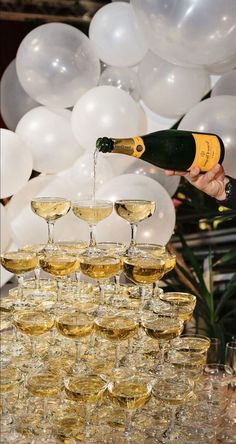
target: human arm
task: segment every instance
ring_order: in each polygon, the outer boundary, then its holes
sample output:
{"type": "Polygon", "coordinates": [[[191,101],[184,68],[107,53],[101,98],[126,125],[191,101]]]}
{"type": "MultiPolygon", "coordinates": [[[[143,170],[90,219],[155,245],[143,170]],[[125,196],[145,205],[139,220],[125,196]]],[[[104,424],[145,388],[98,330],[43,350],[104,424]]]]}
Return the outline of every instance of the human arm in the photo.
{"type": "Polygon", "coordinates": [[[200,168],[196,167],[192,168],[190,172],[181,172],[166,170],[165,172],[167,176],[178,175],[185,177],[190,183],[198,189],[204,192],[218,201],[223,205],[236,210],[236,180],[230,177],[225,175],[224,167],[218,164],[209,171],[205,173],[201,173],[200,168]]]}

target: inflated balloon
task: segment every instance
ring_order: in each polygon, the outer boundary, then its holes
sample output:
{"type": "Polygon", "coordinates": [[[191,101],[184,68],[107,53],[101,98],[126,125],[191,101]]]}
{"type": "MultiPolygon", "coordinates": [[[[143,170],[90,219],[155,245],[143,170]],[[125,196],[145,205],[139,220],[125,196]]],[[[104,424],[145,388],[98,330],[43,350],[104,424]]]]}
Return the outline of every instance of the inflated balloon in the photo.
{"type": "Polygon", "coordinates": [[[49,23],[40,26],[31,31],[22,41],[17,52],[16,63],[17,74],[22,85],[26,92],[39,103],[51,107],[69,107],[73,106],[81,95],[98,83],[100,72],[100,63],[94,49],[93,45],[86,35],[78,29],[67,24],[59,23],[49,23]]]}
{"type": "Polygon", "coordinates": [[[236,96],[215,96],[201,102],[191,109],[182,120],[179,126],[179,129],[201,132],[215,133],[221,137],[225,146],[225,156],[223,164],[226,174],[236,178],[236,96]]]}
{"type": "MultiPolygon", "coordinates": [[[[70,169],[59,173],[59,176],[65,178],[70,185],[74,192],[74,196],[79,199],[80,197],[91,199],[93,195],[94,177],[94,159],[93,152],[87,152],[79,157],[77,161],[73,165],[70,169]]],[[[98,189],[105,183],[110,180],[113,176],[113,172],[112,167],[110,163],[103,155],[99,155],[97,159],[96,170],[96,189],[98,189]]]]}
{"type": "Polygon", "coordinates": [[[231,95],[236,96],[236,70],[233,70],[223,75],[216,83],[212,90],[211,94],[212,98],[213,96],[226,95],[231,95]]]}
{"type": "Polygon", "coordinates": [[[1,203],[0,205],[0,209],[1,229],[1,240],[0,247],[1,253],[2,253],[7,250],[7,246],[8,247],[10,243],[11,237],[10,227],[7,218],[7,214],[6,209],[1,203]]]}
{"type": "MultiPolygon", "coordinates": [[[[75,197],[69,185],[65,179],[61,177],[40,175],[40,176],[30,180],[25,187],[13,196],[7,207],[7,214],[8,222],[11,228],[12,236],[13,240],[20,246],[27,244],[40,243],[47,243],[47,228],[46,221],[34,214],[31,208],[30,202],[35,197],[63,197],[71,199],[75,197]]],[[[64,230],[68,230],[68,214],[57,221],[55,225],[55,239],[63,238],[64,230]]],[[[75,227],[70,226],[69,230],[75,231],[75,227]]]]}
{"type": "Polygon", "coordinates": [[[20,190],[28,181],[32,171],[32,167],[33,163],[32,155],[30,151],[26,145],[24,140],[20,136],[9,130],[3,129],[0,130],[1,150],[1,178],[0,197],[3,198],[8,197],[14,194],[20,190]]]}
{"type": "Polygon", "coordinates": [[[192,65],[210,65],[221,61],[231,56],[235,53],[236,32],[236,4],[235,0],[224,1],[220,0],[180,0],[176,1],[170,0],[131,0],[131,4],[134,8],[139,21],[140,26],[147,39],[150,49],[159,56],[173,63],[189,66],[192,65]]]}
{"type": "MultiPolygon", "coordinates": [[[[147,199],[156,201],[156,210],[153,216],[139,224],[137,238],[139,242],[148,242],[159,243],[165,245],[169,240],[173,232],[175,224],[175,210],[171,198],[165,189],[156,181],[148,177],[132,174],[128,174],[115,177],[100,188],[97,194],[97,198],[112,200],[113,202],[118,199],[147,199]]],[[[101,241],[110,240],[128,242],[130,241],[130,228],[128,223],[121,218],[113,211],[112,215],[97,226],[97,239],[101,241]]]]}
{"type": "Polygon", "coordinates": [[[112,86],[98,86],[85,93],[77,102],[72,112],[72,129],[75,136],[81,146],[86,149],[94,149],[97,138],[102,136],[115,137],[128,137],[142,133],[146,122],[145,114],[138,104],[132,98],[128,93],[112,86]]]}
{"type": "Polygon", "coordinates": [[[90,22],[89,33],[90,40],[94,43],[98,57],[104,62],[109,65],[122,67],[136,65],[143,57],[147,50],[147,46],[138,25],[137,20],[131,5],[121,2],[115,2],[115,3],[105,5],[97,11],[90,22]]]}
{"type": "Polygon", "coordinates": [[[30,97],[25,91],[22,87],[18,79],[16,71],[16,64],[14,59],[8,66],[4,72],[1,81],[1,111],[2,117],[6,125],[9,129],[14,131],[18,122],[25,113],[35,107],[40,105],[30,97]]]}
{"type": "Polygon", "coordinates": [[[73,135],[70,123],[71,111],[67,110],[54,110],[40,106],[26,113],[19,122],[16,129],[16,133],[21,136],[31,151],[33,156],[33,167],[37,172],[52,173],[56,173],[70,167],[82,152],[82,151],[73,135]]]}
{"type": "Polygon", "coordinates": [[[234,53],[231,57],[223,60],[215,64],[214,64],[207,66],[206,67],[210,73],[215,74],[222,74],[226,73],[230,71],[234,68],[236,67],[236,53],[234,53]]]}
{"type": "Polygon", "coordinates": [[[131,68],[119,67],[107,67],[102,73],[99,81],[99,85],[105,85],[114,86],[123,90],[129,93],[134,100],[138,101],[140,97],[139,86],[139,81],[137,75],[131,68]]]}
{"type": "Polygon", "coordinates": [[[139,65],[138,75],[140,86],[141,99],[150,109],[156,113],[166,117],[173,117],[177,118],[183,115],[194,105],[199,102],[204,95],[210,90],[210,77],[208,72],[203,68],[187,68],[170,63],[149,51],[145,56],[139,65]]]}

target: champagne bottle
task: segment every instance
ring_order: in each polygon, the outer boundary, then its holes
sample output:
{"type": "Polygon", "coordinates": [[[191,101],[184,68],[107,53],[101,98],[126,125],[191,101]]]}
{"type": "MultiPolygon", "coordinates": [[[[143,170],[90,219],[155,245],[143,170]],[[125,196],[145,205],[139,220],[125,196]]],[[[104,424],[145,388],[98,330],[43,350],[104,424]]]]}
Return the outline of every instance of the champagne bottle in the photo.
{"type": "Polygon", "coordinates": [[[170,129],[159,131],[142,136],[122,139],[115,139],[104,137],[97,139],[96,146],[98,150],[104,153],[121,153],[136,157],[167,170],[186,171],[190,170],[193,166],[199,166],[202,172],[210,171],[217,163],[222,163],[224,156],[224,145],[219,136],[215,134],[211,134],[170,129]]]}

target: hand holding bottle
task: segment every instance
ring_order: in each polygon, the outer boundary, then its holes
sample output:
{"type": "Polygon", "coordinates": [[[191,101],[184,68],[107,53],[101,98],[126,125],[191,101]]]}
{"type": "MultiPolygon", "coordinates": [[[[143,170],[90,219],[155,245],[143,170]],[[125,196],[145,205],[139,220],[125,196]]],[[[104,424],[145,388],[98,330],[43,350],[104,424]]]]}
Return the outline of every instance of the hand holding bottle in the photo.
{"type": "Polygon", "coordinates": [[[197,166],[193,167],[189,172],[181,172],[170,170],[165,170],[165,173],[167,176],[178,175],[185,177],[188,181],[198,189],[204,192],[210,196],[218,200],[225,200],[226,196],[225,187],[229,181],[228,177],[225,176],[225,172],[221,164],[216,164],[212,169],[205,173],[201,173],[201,169],[197,166]]]}

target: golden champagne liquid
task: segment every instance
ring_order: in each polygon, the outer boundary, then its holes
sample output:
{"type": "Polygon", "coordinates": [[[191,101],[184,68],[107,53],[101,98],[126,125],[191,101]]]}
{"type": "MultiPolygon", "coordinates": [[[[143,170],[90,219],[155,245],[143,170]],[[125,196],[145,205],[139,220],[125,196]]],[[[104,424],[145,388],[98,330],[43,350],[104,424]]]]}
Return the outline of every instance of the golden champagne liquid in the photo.
{"type": "Polygon", "coordinates": [[[92,332],[93,328],[93,320],[84,314],[73,313],[59,317],[55,324],[57,329],[59,333],[66,337],[76,340],[86,336],[92,332]]]}
{"type": "Polygon", "coordinates": [[[189,307],[193,309],[195,308],[196,302],[196,296],[192,295],[193,294],[174,292],[168,292],[170,293],[165,293],[161,295],[160,294],[160,299],[174,306],[176,305],[178,308],[182,308],[189,307]]]}
{"type": "Polygon", "coordinates": [[[61,217],[66,215],[69,211],[71,206],[71,202],[69,200],[62,198],[54,198],[47,197],[43,198],[36,198],[31,201],[31,207],[33,212],[44,219],[48,221],[54,221],[61,217]]]}
{"type": "Polygon", "coordinates": [[[38,336],[43,334],[50,330],[54,326],[54,321],[44,312],[34,310],[30,311],[23,310],[25,311],[20,311],[16,312],[13,318],[13,322],[16,328],[23,333],[30,336],[38,336]]]}
{"type": "Polygon", "coordinates": [[[123,269],[126,276],[128,278],[132,281],[138,284],[151,284],[159,280],[164,275],[165,269],[165,264],[164,260],[160,259],[156,259],[148,257],[140,257],[136,258],[130,259],[125,259],[123,263],[123,269]]]}
{"type": "Polygon", "coordinates": [[[121,271],[121,262],[119,258],[111,256],[91,257],[89,256],[85,257],[81,258],[80,268],[83,273],[91,278],[96,279],[107,279],[116,275],[121,271]]]}
{"type": "Polygon", "coordinates": [[[25,252],[17,251],[15,252],[10,252],[6,253],[0,258],[1,264],[6,270],[14,274],[19,275],[28,272],[32,271],[37,267],[38,263],[38,258],[36,254],[25,252]]]}
{"type": "Polygon", "coordinates": [[[95,375],[87,375],[83,376],[81,376],[68,378],[65,382],[65,391],[69,399],[76,401],[88,403],[93,404],[101,397],[106,387],[104,382],[99,376],[95,375]]]}
{"type": "Polygon", "coordinates": [[[18,386],[21,381],[21,376],[20,372],[16,369],[12,367],[8,367],[4,368],[1,368],[0,375],[0,394],[7,393],[15,390],[18,386]]]}
{"type": "Polygon", "coordinates": [[[87,247],[87,243],[82,241],[78,242],[72,242],[62,241],[60,242],[55,242],[54,244],[54,248],[60,250],[65,251],[72,254],[81,254],[87,247]]]}
{"type": "Polygon", "coordinates": [[[180,337],[177,341],[174,346],[174,348],[180,352],[195,353],[206,353],[210,346],[210,339],[206,338],[189,337],[185,336],[187,337],[180,337]]]}
{"type": "Polygon", "coordinates": [[[187,370],[198,370],[203,368],[203,367],[206,363],[206,354],[194,352],[189,352],[189,353],[178,351],[174,351],[170,353],[169,360],[170,363],[180,369],[187,370]]]}
{"type": "Polygon", "coordinates": [[[182,404],[188,400],[192,395],[192,385],[186,382],[182,381],[178,381],[177,378],[173,382],[173,379],[169,380],[168,379],[159,381],[153,389],[153,395],[164,403],[168,405],[177,405],[182,404]]]}
{"type": "Polygon", "coordinates": [[[151,385],[147,383],[142,382],[142,380],[137,377],[132,380],[128,379],[129,380],[122,380],[118,382],[108,384],[108,392],[109,396],[113,402],[126,409],[132,410],[140,408],[145,405],[151,396],[151,385]]]}
{"type": "Polygon", "coordinates": [[[139,243],[137,243],[136,246],[137,250],[140,250],[140,252],[154,257],[154,258],[158,258],[164,256],[166,250],[164,246],[157,244],[139,243]]]}
{"type": "Polygon", "coordinates": [[[112,203],[107,201],[98,201],[94,200],[96,201],[92,201],[78,202],[73,204],[72,209],[75,215],[76,216],[82,220],[86,221],[88,224],[92,225],[96,224],[101,221],[110,216],[111,212],[112,214],[113,207],[112,203]]]}
{"type": "Polygon", "coordinates": [[[27,388],[34,396],[43,397],[51,397],[55,396],[59,394],[61,390],[61,387],[59,381],[58,375],[56,376],[52,374],[48,373],[44,373],[40,374],[41,373],[38,374],[29,376],[27,380],[27,388]]]}
{"type": "Polygon", "coordinates": [[[130,223],[137,223],[146,219],[152,216],[154,212],[156,207],[156,203],[154,201],[138,200],[117,200],[114,205],[115,205],[115,210],[120,217],[121,217],[130,223]]]}
{"type": "Polygon", "coordinates": [[[175,256],[167,255],[169,254],[165,255],[165,273],[168,273],[169,272],[175,267],[176,263],[176,258],[175,256]]]}
{"type": "Polygon", "coordinates": [[[104,316],[103,318],[95,320],[95,328],[98,333],[102,336],[109,340],[114,341],[120,341],[125,340],[133,336],[138,330],[138,323],[130,319],[123,318],[118,316],[104,316]]]}
{"type": "Polygon", "coordinates": [[[74,255],[62,252],[60,253],[51,253],[44,256],[40,258],[40,265],[42,269],[46,272],[55,276],[58,276],[63,277],[75,272],[79,267],[80,263],[78,258],[74,255]]]}
{"type": "Polygon", "coordinates": [[[36,253],[34,254],[39,254],[44,250],[45,246],[45,244],[34,244],[30,245],[26,245],[22,247],[21,248],[22,251],[31,252],[36,253]]]}
{"type": "Polygon", "coordinates": [[[154,339],[168,341],[173,339],[180,335],[183,330],[183,323],[177,319],[174,319],[166,317],[160,317],[160,318],[152,320],[147,320],[142,322],[142,325],[145,331],[148,336],[154,339]]]}

